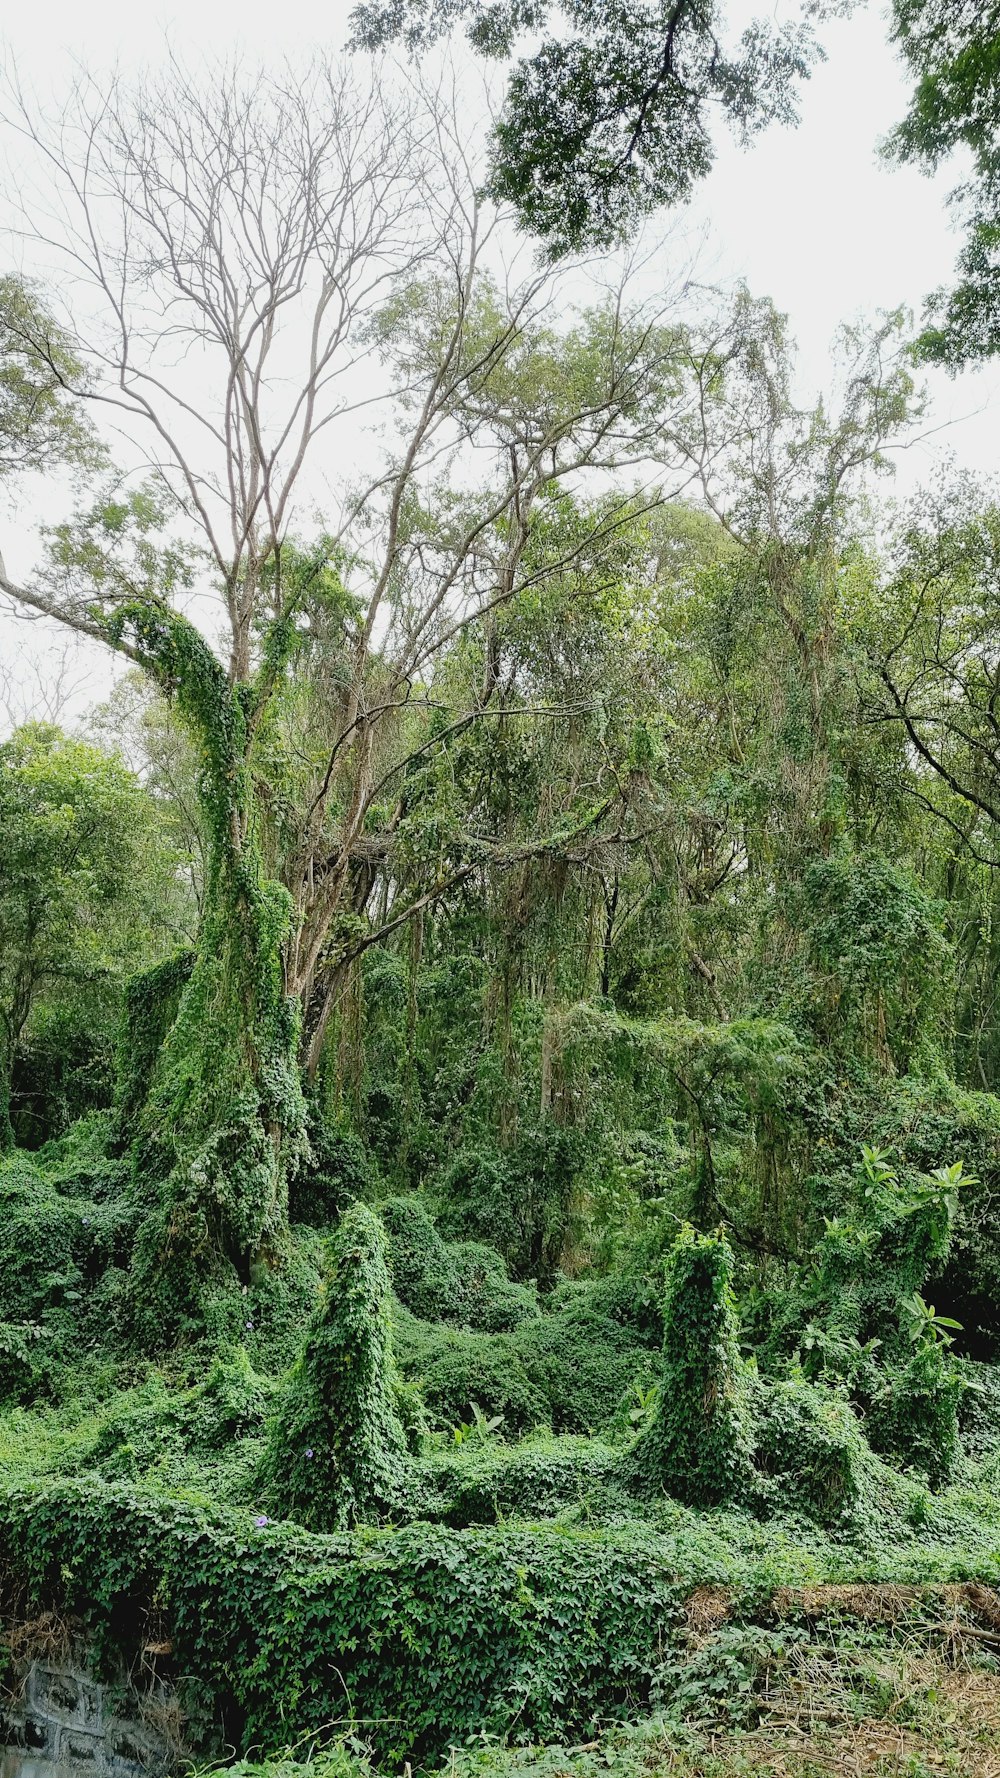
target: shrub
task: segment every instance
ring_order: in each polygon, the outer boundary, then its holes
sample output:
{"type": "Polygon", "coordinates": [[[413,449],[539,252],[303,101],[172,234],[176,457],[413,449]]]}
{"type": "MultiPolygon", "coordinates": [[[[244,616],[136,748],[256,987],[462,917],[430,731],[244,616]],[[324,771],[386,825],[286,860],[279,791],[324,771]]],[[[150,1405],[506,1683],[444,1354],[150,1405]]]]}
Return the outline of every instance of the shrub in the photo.
{"type": "Polygon", "coordinates": [[[453,1318],[459,1289],[457,1272],[451,1250],[440,1236],[424,1206],[415,1195],[388,1198],[380,1204],[379,1209],[385,1231],[392,1281],[398,1298],[412,1314],[426,1321],[453,1318]]]}
{"type": "Polygon", "coordinates": [[[591,1308],[587,1294],[560,1311],[523,1323],[515,1332],[514,1343],[528,1379],[547,1404],[546,1420],[557,1432],[580,1433],[609,1427],[638,1379],[650,1376],[652,1355],[633,1330],[591,1308]]]}
{"type": "Polygon", "coordinates": [[[99,1112],[79,1121],[65,1136],[30,1155],[18,1149],[0,1157],[0,1320],[16,1323],[32,1322],[63,1309],[81,1332],[86,1288],[126,1259],[132,1244],[135,1210],[126,1189],[127,1163],[107,1157],[110,1119],[99,1112]]]}
{"type": "Polygon", "coordinates": [[[75,1121],[97,1108],[110,1106],[114,1091],[114,1016],[95,1020],[96,1007],[84,1003],[44,1005],[15,1053],[11,1084],[11,1116],[18,1144],[35,1150],[49,1138],[67,1133],[75,1121]]]}
{"type": "Polygon", "coordinates": [[[932,1487],[939,1487],[951,1474],[958,1451],[958,1406],[964,1386],[955,1362],[945,1345],[922,1339],[905,1364],[894,1373],[882,1394],[873,1401],[870,1419],[872,1441],[877,1449],[925,1472],[932,1487]]]}
{"type": "Polygon", "coordinates": [[[667,1261],[661,1385],[652,1422],[636,1442],[627,1465],[638,1478],[693,1506],[713,1506],[731,1497],[747,1474],[748,1456],[743,1408],[738,1391],[735,1319],[731,1288],[732,1254],[724,1238],[701,1235],[688,1225],[682,1231],[667,1261]]]}
{"type": "Polygon", "coordinates": [[[218,1355],[213,1362],[205,1382],[192,1391],[185,1416],[191,1442],[196,1448],[221,1449],[233,1441],[262,1430],[268,1412],[274,1404],[275,1386],[270,1379],[255,1372],[244,1349],[236,1346],[218,1355]]]}
{"type": "Polygon", "coordinates": [[[178,951],[160,963],[133,975],[125,984],[123,1014],[117,1054],[116,1113],[122,1140],[127,1143],[133,1135],[135,1124],[149,1095],[158,1058],[167,1035],[177,1016],[182,994],[194,968],[195,954],[191,949],[178,951]]]}
{"type": "Polygon", "coordinates": [[[494,1336],[428,1325],[401,1314],[397,1321],[396,1345],[404,1372],[418,1382],[434,1426],[447,1430],[468,1420],[472,1409],[477,1408],[488,1418],[502,1416],[504,1436],[516,1436],[548,1421],[548,1405],[544,1394],[531,1382],[511,1335],[494,1336]]]}
{"type": "Polygon", "coordinates": [[[425,1460],[426,1479],[441,1496],[434,1515],[455,1526],[496,1523],[498,1519],[514,1517],[531,1520],[552,1517],[567,1508],[576,1508],[598,1493],[603,1499],[613,1478],[616,1452],[594,1439],[556,1438],[543,1434],[512,1449],[488,1439],[464,1443],[453,1450],[425,1460]]]}
{"type": "Polygon", "coordinates": [[[183,1453],[185,1395],[183,1391],[170,1391],[162,1377],[154,1373],[142,1386],[118,1399],[100,1429],[89,1454],[90,1463],[109,1481],[125,1481],[143,1475],[166,1459],[178,1459],[183,1453]]]}
{"type": "Polygon", "coordinates": [[[440,1197],[439,1228],[447,1238],[487,1243],[499,1249],[515,1277],[548,1280],[553,1276],[563,1246],[576,1167],[573,1132],[551,1126],[523,1131],[514,1149],[504,1153],[472,1146],[461,1149],[440,1177],[437,1188],[440,1197]]]}
{"type": "Polygon", "coordinates": [[[228,1515],[89,1479],[0,1493],[0,1539],[12,1581],[31,1616],[47,1608],[78,1616],[100,1671],[138,1660],[153,1608],[171,1640],[182,1681],[182,1701],[199,1705],[194,1721],[212,1721],[237,1754],[254,1747],[263,1756],[322,1733],[349,1710],[371,1736],[375,1755],[387,1770],[399,1770],[405,1759],[428,1763],[468,1736],[516,1733],[541,1738],[588,1734],[596,1720],[627,1717],[646,1696],[691,1584],[654,1534],[640,1530],[594,1533],[563,1527],[454,1529],[423,1525],[322,1536],[264,1522],[264,1514],[228,1515]]]}
{"type": "Polygon", "coordinates": [[[388,1198],[379,1207],[386,1231],[391,1273],[397,1296],[412,1314],[426,1321],[444,1320],[452,1324],[486,1332],[504,1332],[539,1314],[535,1292],[510,1281],[505,1263],[495,1247],[479,1242],[445,1243],[420,1200],[412,1195],[388,1198]]]}
{"type": "Polygon", "coordinates": [[[539,1316],[535,1291],[510,1280],[504,1261],[494,1247],[480,1241],[450,1244],[449,1252],[455,1274],[458,1293],[458,1309],[455,1318],[470,1328],[493,1333],[508,1331],[539,1316]]]}
{"type": "Polygon", "coordinates": [[[309,1527],[334,1527],[389,1508],[399,1494],[405,1474],[405,1436],[394,1406],[388,1310],[389,1282],[379,1221],[365,1205],[357,1203],[346,1213],[329,1245],[322,1299],[286,1385],[271,1429],[263,1480],[275,1508],[309,1527]]]}
{"type": "Polygon", "coordinates": [[[48,1179],[36,1158],[17,1151],[0,1161],[0,1319],[16,1323],[32,1321],[51,1308],[71,1303],[81,1294],[83,1279],[82,1271],[90,1245],[89,1230],[97,1210],[90,1199],[62,1196],[48,1179]]]}
{"type": "Polygon", "coordinates": [[[866,1443],[858,1423],[846,1399],[831,1390],[817,1387],[799,1378],[767,1384],[750,1372],[746,1382],[753,1423],[753,1462],[766,1484],[759,1497],[759,1505],[784,1511],[797,1509],[822,1523],[836,1523],[850,1518],[858,1504],[862,1488],[866,1443]]]}
{"type": "Polygon", "coordinates": [[[361,1139],[352,1132],[326,1120],[314,1102],[307,1102],[306,1130],[309,1146],[309,1158],[301,1160],[289,1179],[289,1217],[291,1221],[319,1228],[329,1228],[350,1204],[358,1199],[371,1200],[377,1193],[377,1170],[361,1139]]]}
{"type": "Polygon", "coordinates": [[[38,1393],[48,1377],[46,1330],[35,1323],[16,1324],[0,1322],[0,1403],[23,1402],[38,1393]]]}
{"type": "Polygon", "coordinates": [[[237,1347],[215,1357],[205,1381],[191,1388],[171,1387],[161,1373],[153,1372],[140,1386],[118,1397],[100,1428],[87,1459],[107,1480],[127,1480],[147,1476],[152,1470],[183,1469],[188,1455],[228,1452],[241,1440],[261,1433],[275,1393],[275,1385],[254,1372],[245,1353],[237,1347]]]}

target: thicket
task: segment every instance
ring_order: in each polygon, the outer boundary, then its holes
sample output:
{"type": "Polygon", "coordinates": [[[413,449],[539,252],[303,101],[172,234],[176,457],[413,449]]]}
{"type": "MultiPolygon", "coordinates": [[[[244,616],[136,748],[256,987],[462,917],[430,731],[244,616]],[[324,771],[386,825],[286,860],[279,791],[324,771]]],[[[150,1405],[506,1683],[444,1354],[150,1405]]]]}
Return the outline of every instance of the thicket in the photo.
{"type": "MultiPolygon", "coordinates": [[[[996,1580],[1000,1459],[1000,1087],[995,622],[996,512],[966,487],[886,524],[876,551],[852,495],[854,471],[907,416],[913,389],[891,325],[858,346],[844,413],[796,411],[781,318],[743,292],[716,327],[655,326],[611,303],[560,330],[469,269],[456,310],[452,236],[364,322],[419,426],[359,515],[352,542],[268,533],[238,474],[228,477],[236,553],[213,556],[226,615],[226,661],[178,607],[195,559],[170,539],[199,501],[111,493],[50,538],[50,599],[136,665],[87,742],[29,725],[0,750],[0,1059],[0,1582],[14,1643],[35,1614],[71,1615],[100,1663],[170,1645],[192,1745],[276,1756],[349,1732],[360,1762],[434,1761],[465,1739],[586,1738],[745,1672],[744,1628],[769,1636],[774,1590],[846,1581],[996,1580]],[[607,483],[669,444],[683,471],[724,476],[704,505],[648,501],[607,483]],[[734,1640],[691,1646],[684,1602],[697,1586],[726,1588],[734,1640]],[[438,442],[449,437],[490,458],[481,486],[436,485],[438,442]]],[[[245,458],[271,474],[251,426],[245,458]]]]}

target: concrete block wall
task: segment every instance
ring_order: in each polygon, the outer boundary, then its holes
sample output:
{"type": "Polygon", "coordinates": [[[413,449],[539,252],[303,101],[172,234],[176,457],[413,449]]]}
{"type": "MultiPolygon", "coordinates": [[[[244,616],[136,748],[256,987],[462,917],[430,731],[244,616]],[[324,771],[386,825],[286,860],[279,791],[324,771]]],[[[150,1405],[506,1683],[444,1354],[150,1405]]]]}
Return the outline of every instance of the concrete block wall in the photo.
{"type": "Polygon", "coordinates": [[[163,1778],[173,1763],[169,1746],[143,1718],[139,1695],[99,1684],[77,1664],[53,1665],[34,1660],[26,1673],[22,1696],[11,1706],[0,1708],[0,1778],[149,1778],[163,1778]]]}

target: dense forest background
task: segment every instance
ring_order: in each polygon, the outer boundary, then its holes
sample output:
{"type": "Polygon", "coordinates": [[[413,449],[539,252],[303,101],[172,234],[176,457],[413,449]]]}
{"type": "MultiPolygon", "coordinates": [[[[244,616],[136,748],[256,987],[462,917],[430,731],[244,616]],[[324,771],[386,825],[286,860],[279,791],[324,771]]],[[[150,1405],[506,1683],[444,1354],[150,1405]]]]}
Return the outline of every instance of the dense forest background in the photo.
{"type": "Polygon", "coordinates": [[[473,1743],[469,1771],[533,1761],[733,1773],[697,1735],[754,1730],[837,1672],[836,1724],[907,1709],[925,1737],[955,1669],[995,1723],[1000,1564],[1000,504],[994,486],[943,459],[930,487],[894,499],[889,467],[925,421],[924,364],[960,366],[995,350],[994,38],[978,20],[900,1],[892,27],[917,84],[891,152],[931,165],[961,142],[973,151],[959,279],[916,326],[902,311],[842,330],[822,400],[802,403],[787,322],[764,295],[707,288],[632,240],[643,217],[686,196],[709,167],[709,108],[746,134],[792,116],[817,47],[812,25],[753,28],[727,49],[713,7],[680,2],[667,19],[618,8],[562,8],[578,35],[547,35],[546,7],[360,7],[351,61],[79,82],[57,116],[8,81],[0,110],[47,191],[55,233],[28,182],[17,200],[36,269],[0,278],[0,480],[43,512],[32,573],[0,576],[10,608],[117,657],[113,689],[81,718],[54,692],[0,741],[0,1727],[22,1696],[25,1662],[72,1654],[154,1703],[174,1760],[246,1756],[240,1771],[422,1767],[473,1743]],[[460,14],[476,52],[505,58],[532,31],[481,157],[450,80],[419,65],[373,82],[356,56],[397,40],[422,55],[460,14]],[[894,1703],[869,1660],[902,1660],[894,1703]]]}

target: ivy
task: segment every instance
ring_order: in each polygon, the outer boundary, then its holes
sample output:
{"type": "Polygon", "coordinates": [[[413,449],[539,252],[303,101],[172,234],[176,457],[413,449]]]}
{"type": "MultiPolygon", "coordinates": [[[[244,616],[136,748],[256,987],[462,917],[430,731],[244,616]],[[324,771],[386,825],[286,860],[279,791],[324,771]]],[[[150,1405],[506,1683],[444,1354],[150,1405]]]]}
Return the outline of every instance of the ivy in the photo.
{"type": "Polygon", "coordinates": [[[177,1672],[193,1722],[199,1700],[222,1708],[222,1735],[236,1748],[277,1751],[293,1740],[327,1732],[332,1721],[352,1720],[386,1766],[443,1752],[448,1741],[472,1733],[543,1737],[587,1733],[596,1720],[625,1716],[648,1691],[687,1587],[648,1534],[598,1534],[555,1528],[455,1531],[431,1527],[319,1537],[269,1522],[263,1513],[234,1518],[185,1504],[144,1499],[127,1488],[83,1482],[8,1491],[0,1500],[4,1599],[24,1613],[52,1607],[79,1615],[94,1652],[108,1664],[139,1649],[151,1609],[169,1629],[177,1672]]]}
{"type": "Polygon", "coordinates": [[[743,1407],[738,1388],[735,1316],[732,1289],[732,1254],[724,1238],[700,1235],[690,1226],[683,1228],[667,1260],[661,1380],[653,1420],[629,1457],[639,1477],[690,1505],[711,1506],[732,1498],[746,1478],[749,1454],[743,1407]]]}
{"type": "Polygon", "coordinates": [[[346,1212],[329,1244],[320,1305],[290,1378],[272,1430],[263,1483],[275,1511],[316,1529],[330,1529],[387,1512],[400,1496],[406,1480],[405,1437],[395,1410],[388,1302],[390,1288],[380,1224],[371,1210],[357,1202],[346,1212]]]}

